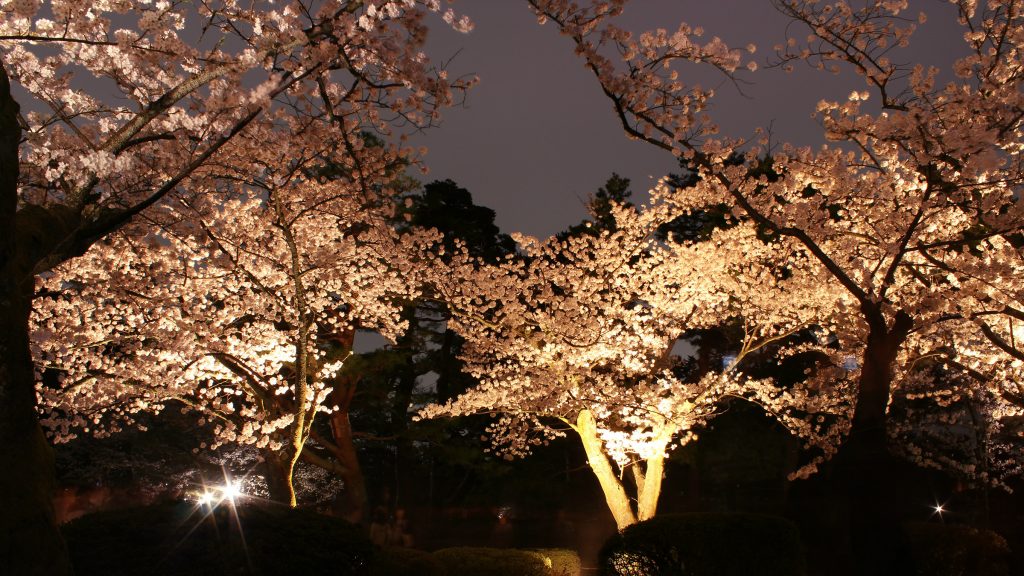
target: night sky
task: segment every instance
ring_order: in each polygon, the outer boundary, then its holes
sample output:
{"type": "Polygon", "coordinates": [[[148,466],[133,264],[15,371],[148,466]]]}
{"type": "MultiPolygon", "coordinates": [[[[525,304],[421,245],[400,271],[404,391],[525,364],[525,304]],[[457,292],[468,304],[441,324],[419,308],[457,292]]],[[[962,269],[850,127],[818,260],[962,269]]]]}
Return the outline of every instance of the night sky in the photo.
{"type": "MultiPolygon", "coordinates": [[[[441,127],[415,137],[413,142],[430,148],[426,160],[431,173],[416,176],[424,182],[449,177],[471,191],[477,203],[494,208],[501,229],[547,237],[585,218],[583,202],[614,171],[633,180],[634,197],[640,197],[662,175],[678,169],[671,155],[648,144],[628,141],[594,78],[573,51],[570,39],[561,37],[553,25],[538,26],[526,3],[518,0],[479,0],[454,3],[455,10],[472,18],[476,29],[466,36],[444,28],[439,20],[433,21],[427,51],[433,59],[449,60],[450,75],[477,73],[482,81],[469,95],[465,107],[446,110],[441,127]]],[[[775,141],[820,146],[823,132],[811,115],[822,98],[843,100],[853,90],[866,89],[863,80],[849,72],[836,76],[799,67],[791,74],[765,67],[775,44],[785,41],[788,22],[765,0],[634,0],[620,20],[620,25],[637,32],[659,27],[675,31],[680,21],[705,27],[705,41],[718,35],[732,47],[742,48],[753,41],[758,51],[749,57],[762,67],[757,73],[741,72],[743,95],[718,72],[692,68],[681,69],[682,80],[717,87],[718,98],[712,113],[726,136],[749,136],[757,126],[772,126],[775,141]]],[[[940,0],[911,0],[911,18],[923,9],[930,17],[912,39],[911,48],[893,54],[894,62],[926,62],[948,71],[952,58],[963,50],[960,28],[953,23],[951,6],[940,0]]],[[[793,24],[789,32],[799,40],[806,36],[806,30],[793,24]]]]}

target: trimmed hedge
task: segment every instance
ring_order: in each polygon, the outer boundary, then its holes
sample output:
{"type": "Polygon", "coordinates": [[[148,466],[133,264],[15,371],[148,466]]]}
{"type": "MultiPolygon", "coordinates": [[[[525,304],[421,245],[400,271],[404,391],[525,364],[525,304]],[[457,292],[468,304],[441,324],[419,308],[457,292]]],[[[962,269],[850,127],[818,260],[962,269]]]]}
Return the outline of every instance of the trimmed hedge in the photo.
{"type": "Polygon", "coordinates": [[[905,528],[911,547],[911,552],[915,566],[915,573],[919,576],[1010,576],[1011,551],[1005,539],[995,532],[963,525],[951,525],[931,523],[907,523],[905,528]]]}
{"type": "Polygon", "coordinates": [[[377,576],[448,576],[443,564],[427,552],[409,548],[393,547],[386,547],[375,550],[372,566],[372,575],[377,576]]]}
{"type": "Polygon", "coordinates": [[[84,516],[64,526],[63,531],[77,576],[125,576],[143,574],[158,576],[210,576],[228,574],[252,576],[269,576],[289,574],[322,574],[362,576],[371,574],[372,544],[357,526],[307,510],[273,506],[243,505],[237,508],[237,523],[230,508],[223,506],[208,516],[192,503],[169,503],[152,506],[101,512],[84,516]]]}
{"type": "Polygon", "coordinates": [[[271,576],[297,574],[327,574],[339,576],[580,576],[580,559],[574,551],[559,549],[523,550],[467,547],[443,549],[433,554],[408,548],[375,548],[358,526],[305,509],[258,505],[238,505],[236,518],[229,507],[221,506],[211,516],[192,503],[183,502],[101,512],[84,516],[62,527],[77,576],[132,576],[143,574],[158,576],[271,576]]]}
{"type": "Polygon", "coordinates": [[[557,548],[550,549],[529,549],[525,551],[540,555],[545,562],[545,564],[550,566],[550,571],[547,573],[551,576],[579,576],[582,569],[581,559],[576,551],[572,550],[557,548]]]}
{"type": "Polygon", "coordinates": [[[547,576],[551,573],[541,554],[523,550],[480,547],[456,547],[437,550],[432,556],[443,566],[449,576],[547,576]]]}
{"type": "Polygon", "coordinates": [[[805,563],[797,527],[785,519],[766,515],[729,513],[701,513],[678,515],[663,515],[628,527],[608,540],[599,554],[599,572],[605,576],[751,576],[800,576],[805,574],[805,563]]]}
{"type": "Polygon", "coordinates": [[[471,576],[479,574],[506,576],[580,576],[581,560],[575,551],[564,549],[530,549],[526,550],[477,547],[462,547],[442,549],[432,554],[414,549],[385,547],[377,550],[372,563],[372,575],[377,576],[471,576]]]}

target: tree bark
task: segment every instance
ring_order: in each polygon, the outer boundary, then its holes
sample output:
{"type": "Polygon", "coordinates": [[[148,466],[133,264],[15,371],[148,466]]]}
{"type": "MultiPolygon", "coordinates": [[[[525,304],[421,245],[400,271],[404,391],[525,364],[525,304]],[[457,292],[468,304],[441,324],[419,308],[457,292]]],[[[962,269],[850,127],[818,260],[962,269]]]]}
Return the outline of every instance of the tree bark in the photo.
{"type": "Polygon", "coordinates": [[[436,370],[438,374],[437,385],[437,402],[442,403],[452,399],[459,393],[453,385],[454,380],[460,369],[455,353],[458,336],[453,330],[446,328],[443,333],[441,346],[437,353],[439,359],[436,370]]]}
{"type": "Polygon", "coordinates": [[[275,502],[279,502],[285,504],[289,503],[292,495],[289,489],[288,472],[289,464],[287,455],[280,451],[273,451],[268,449],[260,450],[264,460],[263,466],[269,494],[269,499],[275,502]]]}
{"type": "Polygon", "coordinates": [[[664,452],[672,436],[672,429],[663,423],[659,428],[655,440],[658,444],[654,453],[646,462],[644,474],[635,476],[637,480],[637,515],[638,521],[648,520],[656,515],[664,473],[664,452]]]}
{"type": "Polygon", "coordinates": [[[65,545],[56,524],[53,502],[55,473],[52,451],[39,424],[37,415],[34,371],[29,344],[29,323],[33,286],[33,278],[22,252],[27,248],[17,243],[18,153],[21,133],[18,121],[19,107],[11,95],[8,77],[0,61],[0,467],[3,471],[0,475],[0,574],[65,575],[72,573],[65,545]]]}
{"type": "Polygon", "coordinates": [[[902,533],[899,496],[901,491],[896,484],[899,480],[898,466],[895,458],[889,454],[887,443],[887,411],[897,355],[912,326],[912,318],[899,311],[890,326],[883,319],[877,308],[864,311],[869,323],[869,333],[863,359],[855,409],[849,436],[835,457],[836,497],[843,499],[847,507],[848,525],[839,529],[838,534],[848,530],[848,536],[838,538],[848,542],[847,562],[850,573],[859,576],[897,575],[914,572],[902,533]]]}
{"type": "Polygon", "coordinates": [[[57,527],[53,503],[55,472],[52,451],[39,424],[37,416],[33,366],[30,353],[28,320],[31,301],[27,295],[12,293],[11,287],[7,282],[0,294],[0,466],[3,470],[0,480],[0,530],[3,540],[0,544],[0,574],[60,575],[72,573],[63,539],[57,527]]]}
{"type": "Polygon", "coordinates": [[[896,357],[912,326],[912,319],[903,312],[898,313],[891,327],[886,325],[879,312],[870,310],[867,314],[869,321],[869,332],[862,367],[851,431],[851,437],[856,435],[861,439],[870,438],[876,449],[884,449],[887,426],[887,409],[890,398],[892,381],[896,357]]]}
{"type": "Polygon", "coordinates": [[[340,414],[332,414],[332,427],[335,431],[335,442],[340,456],[339,460],[345,471],[342,475],[347,496],[348,510],[345,515],[346,520],[355,523],[361,523],[367,518],[368,502],[364,476],[359,461],[352,437],[352,430],[348,413],[340,414]]]}
{"type": "Polygon", "coordinates": [[[604,450],[603,444],[597,434],[596,422],[590,410],[582,410],[578,415],[575,428],[581,439],[588,458],[588,464],[598,480],[608,506],[617,526],[620,531],[637,522],[637,517],[633,510],[629,497],[616,474],[604,450]]]}
{"type": "Polygon", "coordinates": [[[360,523],[368,517],[368,502],[365,481],[353,439],[353,431],[349,416],[350,407],[358,381],[357,377],[342,375],[338,380],[327,404],[338,406],[338,409],[330,414],[330,423],[334,445],[331,450],[343,470],[339,475],[344,482],[347,506],[344,516],[349,522],[360,523]]]}

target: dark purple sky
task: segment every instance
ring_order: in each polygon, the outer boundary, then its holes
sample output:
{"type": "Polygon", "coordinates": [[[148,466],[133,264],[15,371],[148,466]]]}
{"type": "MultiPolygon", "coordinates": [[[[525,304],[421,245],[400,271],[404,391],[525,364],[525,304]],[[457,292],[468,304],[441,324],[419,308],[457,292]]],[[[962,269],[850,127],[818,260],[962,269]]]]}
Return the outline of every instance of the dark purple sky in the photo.
{"type": "MultiPolygon", "coordinates": [[[[584,218],[583,198],[603,184],[613,170],[633,180],[634,197],[640,197],[660,177],[677,168],[672,156],[647,144],[627,141],[597,83],[572,51],[571,41],[560,36],[553,25],[538,26],[526,3],[520,0],[474,0],[454,3],[456,10],[472,17],[476,30],[464,36],[434,24],[427,49],[433,58],[453,58],[448,68],[452,74],[477,73],[482,81],[469,95],[466,107],[447,110],[441,127],[413,139],[431,150],[425,159],[431,171],[422,181],[449,177],[471,191],[476,202],[495,209],[501,229],[543,236],[555,233],[584,218]]],[[[820,99],[844,99],[853,89],[864,90],[863,80],[853,75],[835,76],[799,68],[792,75],[772,68],[743,74],[745,97],[716,73],[701,73],[697,83],[717,87],[718,101],[712,112],[727,136],[748,136],[756,126],[772,125],[776,140],[811,145],[823,143],[819,125],[810,117],[820,99]]],[[[785,39],[787,21],[765,0],[633,0],[619,24],[637,32],[658,27],[674,30],[680,21],[705,27],[705,40],[717,35],[736,48],[753,41],[759,48],[751,58],[763,66],[774,45],[785,39]]],[[[938,0],[911,0],[911,16],[924,8],[930,20],[920,27],[911,46],[893,61],[922,61],[948,69],[953,53],[963,46],[948,3],[938,0]]],[[[805,29],[790,28],[798,39],[806,36],[805,29]]]]}

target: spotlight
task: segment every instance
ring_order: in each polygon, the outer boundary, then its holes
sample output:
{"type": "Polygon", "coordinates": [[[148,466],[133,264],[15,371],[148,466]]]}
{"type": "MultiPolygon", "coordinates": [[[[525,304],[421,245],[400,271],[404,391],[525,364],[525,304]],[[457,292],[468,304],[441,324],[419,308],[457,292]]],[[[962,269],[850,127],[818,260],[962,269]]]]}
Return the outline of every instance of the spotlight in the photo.
{"type": "Polygon", "coordinates": [[[237,482],[231,481],[219,489],[223,497],[223,498],[229,500],[233,503],[237,500],[236,499],[243,495],[241,488],[237,482]]]}

